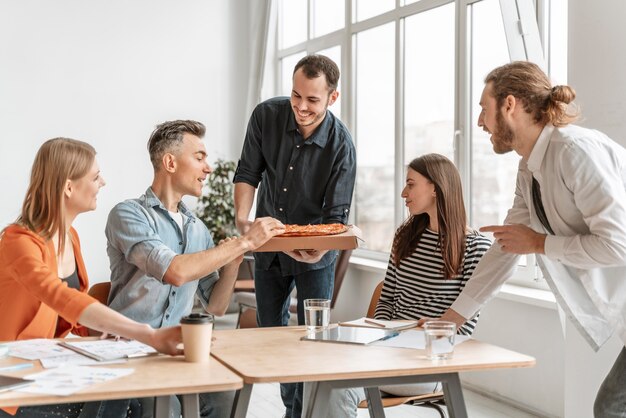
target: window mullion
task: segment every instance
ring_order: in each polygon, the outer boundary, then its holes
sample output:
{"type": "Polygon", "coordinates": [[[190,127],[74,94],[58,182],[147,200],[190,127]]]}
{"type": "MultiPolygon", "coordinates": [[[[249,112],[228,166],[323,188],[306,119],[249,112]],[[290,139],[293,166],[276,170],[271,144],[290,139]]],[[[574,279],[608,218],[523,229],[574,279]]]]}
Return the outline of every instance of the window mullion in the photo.
{"type": "Polygon", "coordinates": [[[468,25],[468,2],[461,0],[457,0],[455,5],[456,9],[455,18],[456,39],[455,46],[455,100],[454,133],[455,161],[459,170],[463,186],[464,200],[468,217],[471,217],[471,154],[470,131],[471,121],[470,84],[470,71],[471,25],[468,25]]]}

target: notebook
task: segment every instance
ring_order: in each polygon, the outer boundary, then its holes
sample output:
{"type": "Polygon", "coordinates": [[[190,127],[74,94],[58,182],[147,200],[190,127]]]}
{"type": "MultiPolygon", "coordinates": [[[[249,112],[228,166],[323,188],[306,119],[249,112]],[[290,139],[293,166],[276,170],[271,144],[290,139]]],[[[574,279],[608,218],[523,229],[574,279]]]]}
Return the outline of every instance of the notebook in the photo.
{"type": "Polygon", "coordinates": [[[68,348],[81,354],[99,361],[106,361],[154,355],[159,354],[155,349],[145,344],[132,340],[130,341],[126,340],[104,339],[106,340],[66,341],[59,342],[59,345],[68,348]]]}
{"type": "Polygon", "coordinates": [[[33,383],[33,380],[30,380],[18,377],[0,375],[0,392],[11,390],[23,387],[33,383]]]}
{"type": "Polygon", "coordinates": [[[353,327],[346,327],[338,326],[314,333],[307,334],[300,339],[304,341],[315,341],[341,343],[356,344],[365,345],[377,341],[385,340],[399,335],[398,331],[380,329],[353,327]]]}
{"type": "Polygon", "coordinates": [[[394,330],[402,330],[416,327],[418,322],[417,320],[388,320],[374,319],[362,317],[358,319],[339,323],[340,326],[351,327],[357,327],[394,330]]]}

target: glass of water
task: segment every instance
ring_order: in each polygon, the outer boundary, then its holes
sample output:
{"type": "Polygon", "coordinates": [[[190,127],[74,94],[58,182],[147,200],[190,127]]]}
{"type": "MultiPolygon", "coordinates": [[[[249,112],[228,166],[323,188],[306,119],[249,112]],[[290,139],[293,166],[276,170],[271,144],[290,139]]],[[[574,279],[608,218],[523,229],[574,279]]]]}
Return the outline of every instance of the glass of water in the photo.
{"type": "Polygon", "coordinates": [[[305,323],[309,332],[325,330],[328,327],[330,319],[330,299],[305,299],[304,303],[305,323]]]}
{"type": "Polygon", "coordinates": [[[425,342],[426,356],[432,360],[440,360],[452,358],[454,347],[454,343],[456,332],[456,323],[445,321],[429,321],[424,324],[425,342]]]}

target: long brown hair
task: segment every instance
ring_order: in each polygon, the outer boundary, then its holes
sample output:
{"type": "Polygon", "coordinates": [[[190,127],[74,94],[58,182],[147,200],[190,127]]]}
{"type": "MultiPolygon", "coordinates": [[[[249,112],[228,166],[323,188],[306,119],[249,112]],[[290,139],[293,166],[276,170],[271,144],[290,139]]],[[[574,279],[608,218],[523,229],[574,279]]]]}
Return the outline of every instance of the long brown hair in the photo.
{"type": "Polygon", "coordinates": [[[553,87],[547,75],[534,63],[523,61],[515,61],[492,70],[485,79],[485,84],[492,83],[491,92],[497,103],[499,109],[502,105],[504,100],[509,94],[521,100],[525,111],[533,116],[534,121],[543,125],[550,123],[557,127],[562,127],[576,120],[579,114],[576,106],[570,110],[569,106],[576,96],[574,89],[566,85],[558,85],[553,87]]]}
{"type": "MultiPolygon", "coordinates": [[[[417,172],[433,183],[435,190],[437,214],[439,229],[439,242],[444,264],[443,274],[445,279],[449,279],[459,274],[465,251],[465,242],[467,219],[463,200],[461,180],[458,170],[450,160],[441,154],[426,154],[411,161],[409,167],[417,172]]],[[[428,213],[411,216],[397,229],[392,248],[392,252],[396,266],[405,258],[411,255],[416,248],[425,229],[429,226],[430,221],[428,213]]]]}
{"type": "Polygon", "coordinates": [[[86,175],[92,166],[95,159],[96,151],[91,145],[81,141],[65,138],[55,138],[47,141],[41,146],[36,155],[33,163],[29,186],[22,207],[21,213],[16,222],[48,240],[58,232],[58,250],[60,254],[65,244],[66,235],[64,195],[64,189],[67,180],[76,180],[86,175]]]}

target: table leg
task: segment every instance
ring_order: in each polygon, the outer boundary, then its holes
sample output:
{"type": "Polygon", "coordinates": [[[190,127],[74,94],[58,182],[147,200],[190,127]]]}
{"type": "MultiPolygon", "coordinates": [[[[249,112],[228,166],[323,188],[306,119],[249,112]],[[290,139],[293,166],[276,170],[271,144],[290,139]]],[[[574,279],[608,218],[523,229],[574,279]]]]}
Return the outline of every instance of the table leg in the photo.
{"type": "Polygon", "coordinates": [[[169,414],[171,407],[170,399],[171,401],[169,394],[164,396],[160,396],[155,398],[154,411],[154,418],[169,418],[169,414]]]}
{"type": "Polygon", "coordinates": [[[241,390],[236,391],[232,410],[231,414],[231,418],[245,418],[247,413],[248,408],[252,390],[252,384],[244,384],[241,390]]]}
{"type": "Polygon", "coordinates": [[[309,417],[313,408],[314,400],[316,392],[317,393],[319,382],[310,382],[303,385],[304,387],[304,391],[302,397],[302,417],[309,417]]]}
{"type": "Polygon", "coordinates": [[[186,394],[182,396],[182,416],[185,418],[200,418],[199,403],[199,394],[186,394]]]}
{"type": "Polygon", "coordinates": [[[307,418],[326,418],[327,415],[328,405],[327,401],[329,397],[332,386],[327,382],[312,382],[304,386],[308,388],[303,395],[303,400],[302,417],[307,418]]]}
{"type": "Polygon", "coordinates": [[[458,373],[449,373],[451,374],[442,375],[443,390],[446,407],[450,417],[457,418],[467,418],[467,412],[465,404],[461,385],[458,373]]]}
{"type": "Polygon", "coordinates": [[[384,418],[385,416],[380,391],[377,387],[367,387],[364,388],[368,404],[368,408],[370,417],[379,417],[384,418]]]}

